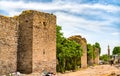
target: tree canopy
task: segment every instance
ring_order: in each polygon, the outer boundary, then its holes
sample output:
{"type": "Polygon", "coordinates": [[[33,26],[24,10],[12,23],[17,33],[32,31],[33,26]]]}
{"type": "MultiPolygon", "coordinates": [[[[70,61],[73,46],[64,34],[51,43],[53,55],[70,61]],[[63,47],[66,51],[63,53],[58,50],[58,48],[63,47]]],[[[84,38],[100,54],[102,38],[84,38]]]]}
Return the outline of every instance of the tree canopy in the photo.
{"type": "Polygon", "coordinates": [[[64,37],[62,33],[61,32],[62,28],[59,26],[56,27],[57,33],[56,32],[57,40],[57,61],[58,59],[57,70],[59,72],[65,72],[65,70],[76,70],[79,65],[80,67],[80,59],[82,55],[82,49],[80,45],[81,44],[79,44],[74,41],[68,39],[64,37]]]}
{"type": "Polygon", "coordinates": [[[100,60],[107,61],[108,61],[108,56],[109,55],[105,54],[101,56],[100,55],[100,60]]]}
{"type": "Polygon", "coordinates": [[[99,55],[101,52],[101,48],[99,43],[97,41],[95,44],[95,47],[99,49],[99,55]]]}
{"type": "Polygon", "coordinates": [[[94,53],[93,48],[94,47],[90,44],[87,44],[87,54],[89,58],[92,58],[94,53]]]}
{"type": "Polygon", "coordinates": [[[120,55],[120,46],[115,46],[117,47],[114,47],[113,51],[113,55],[116,55],[114,54],[119,55],[120,55]]]}
{"type": "Polygon", "coordinates": [[[99,49],[99,53],[100,55],[101,48],[99,43],[97,41],[94,45],[88,44],[87,45],[87,52],[88,58],[93,58],[94,60],[96,56],[95,52],[95,48],[98,48],[99,49]]]}
{"type": "MultiPolygon", "coordinates": [[[[56,34],[57,40],[56,38],[57,42],[56,40],[57,48],[57,61],[58,59],[57,70],[59,72],[65,72],[65,70],[75,70],[79,67],[81,66],[81,62],[82,50],[81,45],[79,43],[79,37],[78,37],[74,39],[68,39],[64,37],[62,32],[60,31],[62,30],[61,26],[56,26],[56,34]]],[[[100,44],[96,42],[94,45],[88,44],[87,45],[87,54],[89,58],[91,58],[95,59],[95,48],[99,48],[99,53],[101,49],[100,46],[100,44]]],[[[73,36],[72,38],[74,38],[73,36]]]]}

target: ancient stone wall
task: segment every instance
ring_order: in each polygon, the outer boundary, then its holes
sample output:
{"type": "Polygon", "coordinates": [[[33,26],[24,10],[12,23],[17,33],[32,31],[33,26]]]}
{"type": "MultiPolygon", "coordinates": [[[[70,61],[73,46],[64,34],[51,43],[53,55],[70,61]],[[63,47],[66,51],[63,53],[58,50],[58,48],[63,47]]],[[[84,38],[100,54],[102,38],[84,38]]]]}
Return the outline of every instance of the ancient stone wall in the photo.
{"type": "Polygon", "coordinates": [[[92,58],[90,58],[88,56],[87,60],[88,58],[87,63],[89,66],[93,66],[94,62],[93,56],[92,58]]]}
{"type": "Polygon", "coordinates": [[[2,74],[11,73],[17,71],[26,74],[34,72],[38,72],[40,73],[44,70],[56,73],[56,18],[54,15],[46,13],[30,10],[26,10],[28,11],[23,11],[19,16],[15,16],[14,18],[0,16],[0,57],[0,75],[2,74]]]}
{"type": "Polygon", "coordinates": [[[19,14],[19,17],[17,19],[19,23],[18,32],[18,45],[17,60],[17,70],[22,73],[32,73],[32,52],[33,54],[32,50],[33,51],[32,47],[33,49],[33,13],[29,11],[27,12],[24,11],[20,16],[19,14]]]}
{"type": "Polygon", "coordinates": [[[77,42],[81,45],[83,52],[83,53],[81,57],[81,68],[86,68],[87,66],[87,42],[85,38],[83,38],[79,35],[76,35],[69,38],[70,39],[75,40],[77,42]]]}
{"type": "Polygon", "coordinates": [[[17,67],[16,68],[17,63],[16,65],[17,59],[17,21],[15,19],[3,16],[0,16],[0,76],[4,74],[15,72],[17,67]]]}
{"type": "Polygon", "coordinates": [[[99,52],[99,48],[95,48],[95,52],[96,58],[95,56],[94,62],[95,64],[99,64],[99,54],[100,56],[99,52]]]}
{"type": "Polygon", "coordinates": [[[47,13],[40,12],[29,10],[28,11],[24,11],[18,18],[19,22],[19,30],[18,47],[18,71],[19,71],[23,73],[39,72],[40,73],[44,70],[52,72],[56,72],[56,17],[47,13]]]}
{"type": "Polygon", "coordinates": [[[33,71],[36,72],[42,72],[44,70],[52,72],[56,72],[56,17],[53,15],[47,13],[37,12],[35,10],[34,14],[33,23],[33,52],[32,50],[33,54],[33,63],[32,61],[33,67],[33,71]]]}

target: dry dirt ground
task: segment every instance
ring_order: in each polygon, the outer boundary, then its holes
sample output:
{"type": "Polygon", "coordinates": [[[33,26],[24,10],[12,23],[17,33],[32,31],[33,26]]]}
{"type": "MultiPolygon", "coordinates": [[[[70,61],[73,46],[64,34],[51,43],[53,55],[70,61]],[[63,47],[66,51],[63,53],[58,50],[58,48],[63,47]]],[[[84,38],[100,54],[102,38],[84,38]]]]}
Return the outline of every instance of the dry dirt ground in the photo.
{"type": "MultiPolygon", "coordinates": [[[[57,76],[120,76],[120,64],[116,65],[112,65],[114,66],[108,65],[99,65],[92,67],[94,66],[91,66],[85,69],[81,69],[77,71],[73,72],[67,72],[63,74],[59,73],[57,73],[57,76]]],[[[27,74],[18,75],[21,76],[42,76],[39,74],[34,73],[33,74],[25,75],[27,74]]]]}
{"type": "Polygon", "coordinates": [[[75,72],[69,72],[62,74],[58,73],[58,75],[56,76],[120,76],[120,64],[116,65],[112,65],[114,66],[108,65],[99,65],[92,67],[94,66],[89,67],[85,69],[81,69],[75,72]]]}

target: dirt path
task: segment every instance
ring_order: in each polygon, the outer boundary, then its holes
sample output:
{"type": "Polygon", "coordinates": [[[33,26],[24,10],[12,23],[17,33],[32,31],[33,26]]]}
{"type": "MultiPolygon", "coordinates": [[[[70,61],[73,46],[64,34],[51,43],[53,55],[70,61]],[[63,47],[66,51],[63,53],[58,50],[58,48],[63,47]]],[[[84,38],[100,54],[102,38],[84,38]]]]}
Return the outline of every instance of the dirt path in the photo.
{"type": "MultiPolygon", "coordinates": [[[[99,65],[94,67],[90,67],[86,69],[81,69],[81,70],[74,72],[65,73],[65,74],[58,74],[58,76],[111,76],[111,74],[117,74],[118,76],[120,76],[120,65],[114,65],[114,66],[110,66],[110,65],[99,65]],[[119,75],[118,75],[119,74],[119,75]]],[[[113,76],[116,76],[116,75],[113,75],[113,76]]]]}
{"type": "MultiPolygon", "coordinates": [[[[75,72],[69,72],[62,74],[58,73],[57,76],[120,76],[120,64],[118,65],[113,65],[115,66],[107,65],[99,65],[92,67],[94,66],[89,67],[86,69],[81,69],[75,72]]],[[[18,75],[21,76],[42,76],[38,73],[33,73],[31,74],[26,74],[28,75],[24,74],[18,75]]],[[[14,75],[13,74],[13,76],[14,76],[14,75]]],[[[15,76],[16,76],[16,75],[15,74],[15,76]]]]}

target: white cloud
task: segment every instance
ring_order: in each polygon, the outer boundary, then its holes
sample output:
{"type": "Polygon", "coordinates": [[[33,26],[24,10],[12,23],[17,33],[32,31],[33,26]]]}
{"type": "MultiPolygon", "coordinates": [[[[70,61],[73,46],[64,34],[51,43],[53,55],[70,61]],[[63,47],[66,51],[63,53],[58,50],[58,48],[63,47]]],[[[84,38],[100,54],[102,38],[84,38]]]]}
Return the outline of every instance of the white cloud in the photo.
{"type": "Polygon", "coordinates": [[[77,26],[79,28],[84,29],[88,29],[89,31],[98,32],[104,32],[103,29],[106,30],[117,30],[115,29],[107,26],[111,25],[111,22],[113,21],[98,21],[88,20],[84,18],[77,16],[72,15],[65,13],[61,12],[57,12],[55,13],[57,16],[57,24],[61,25],[66,28],[70,27],[69,28],[71,27],[73,29],[78,30],[74,28],[77,26]]]}
{"type": "Polygon", "coordinates": [[[105,53],[107,45],[110,44],[112,48],[116,45],[120,44],[119,41],[119,39],[111,37],[111,35],[108,35],[108,31],[112,30],[112,35],[120,35],[120,33],[116,32],[114,32],[118,29],[114,28],[108,26],[115,22],[119,22],[120,18],[120,17],[115,17],[111,15],[110,15],[106,13],[110,13],[115,14],[120,12],[120,7],[112,5],[105,5],[97,3],[98,4],[85,4],[75,3],[71,1],[63,2],[63,0],[54,0],[54,1],[50,3],[46,3],[28,2],[29,3],[22,1],[24,0],[18,1],[11,1],[3,0],[1,1],[0,2],[0,10],[3,10],[8,13],[9,16],[19,15],[22,10],[31,9],[42,11],[55,11],[54,13],[57,17],[57,24],[61,25],[63,29],[62,31],[63,31],[65,36],[68,37],[72,35],[74,35],[78,34],[82,35],[82,36],[87,38],[88,42],[95,43],[97,41],[98,43],[99,41],[101,45],[103,50],[102,49],[102,53],[105,53]],[[81,14],[94,16],[98,17],[98,16],[103,19],[104,19],[104,21],[88,19],[85,18],[80,16],[76,16],[73,14],[81,14]],[[88,31],[91,31],[97,33],[95,34],[94,34],[88,31]],[[68,13],[66,13],[62,11],[66,11],[68,13]],[[104,39],[108,40],[110,41],[105,41],[104,39]],[[115,43],[114,39],[117,40],[115,43]],[[101,38],[104,36],[106,38],[101,38]],[[106,31],[103,31],[104,30],[106,31]]]}
{"type": "MultiPolygon", "coordinates": [[[[110,12],[114,12],[112,13],[120,11],[120,8],[117,6],[109,5],[95,4],[82,4],[70,2],[64,2],[60,0],[61,1],[54,1],[51,3],[44,3],[30,2],[26,3],[22,1],[13,1],[15,2],[11,1],[0,1],[0,6],[1,8],[0,9],[7,10],[11,11],[9,10],[15,10],[20,8],[21,9],[29,9],[44,10],[51,10],[49,11],[54,10],[62,10],[71,12],[76,13],[89,13],[85,11],[87,10],[85,9],[96,10],[102,10],[110,12]]],[[[93,14],[95,14],[94,12],[93,14]]]]}
{"type": "Polygon", "coordinates": [[[112,35],[120,35],[120,32],[113,32],[112,35]]]}
{"type": "Polygon", "coordinates": [[[103,12],[99,11],[94,11],[95,9],[100,10],[110,11],[115,12],[120,11],[120,8],[116,6],[110,5],[94,4],[93,5],[89,4],[81,4],[69,2],[66,3],[61,0],[57,1],[55,0],[51,3],[42,3],[32,2],[26,3],[22,1],[14,1],[16,2],[10,1],[0,1],[0,7],[1,7],[0,9],[3,10],[7,11],[9,14],[9,16],[12,16],[20,14],[20,13],[21,12],[16,10],[23,9],[21,10],[28,9],[33,9],[40,10],[55,11],[59,10],[60,11],[66,11],[74,13],[88,14],[91,15],[100,15],[102,19],[103,18],[104,18],[108,20],[108,22],[105,22],[105,21],[101,23],[100,21],[92,21],[86,20],[83,18],[72,16],[69,14],[62,13],[58,12],[54,13],[58,16],[59,23],[65,23],[62,25],[69,25],[69,22],[72,27],[74,25],[78,26],[78,24],[82,26],[79,27],[83,28],[87,28],[86,27],[94,31],[100,31],[102,30],[97,30],[101,27],[107,25],[116,20],[116,21],[120,19],[113,18],[115,19],[113,19],[110,17],[106,16],[103,12]],[[97,25],[97,26],[94,25],[98,24],[97,25]]]}

